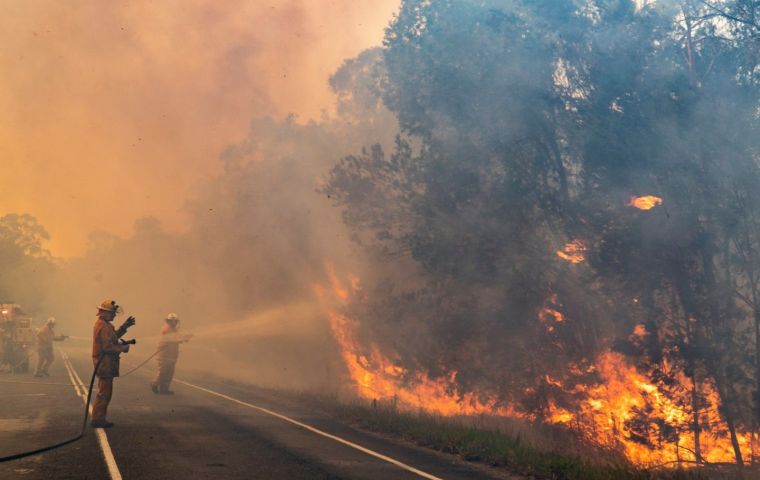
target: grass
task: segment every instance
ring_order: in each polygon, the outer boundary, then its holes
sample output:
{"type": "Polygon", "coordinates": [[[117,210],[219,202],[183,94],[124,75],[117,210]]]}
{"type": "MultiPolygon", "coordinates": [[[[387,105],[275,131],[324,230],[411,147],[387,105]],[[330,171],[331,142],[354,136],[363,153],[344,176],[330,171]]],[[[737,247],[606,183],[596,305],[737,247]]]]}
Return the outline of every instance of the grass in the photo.
{"type": "Polygon", "coordinates": [[[391,404],[375,404],[358,401],[348,403],[322,397],[318,399],[311,398],[309,403],[316,403],[336,417],[359,428],[407,440],[421,446],[460,456],[464,460],[483,463],[531,478],[558,480],[676,480],[760,478],[757,471],[739,471],[734,467],[687,469],[668,469],[648,470],[630,465],[617,453],[582,444],[577,438],[570,438],[571,433],[566,431],[556,437],[557,432],[547,431],[547,427],[536,425],[528,426],[507,420],[500,425],[494,418],[457,418],[443,417],[423,412],[406,412],[398,410],[391,404]]]}
{"type": "Polygon", "coordinates": [[[335,393],[331,394],[266,388],[257,387],[259,394],[266,395],[277,401],[288,401],[318,410],[355,427],[415,443],[419,446],[458,456],[467,461],[476,462],[500,469],[506,474],[520,474],[529,479],[546,480],[760,480],[760,470],[758,466],[739,469],[731,464],[687,469],[651,469],[638,468],[628,463],[620,452],[585,443],[573,432],[563,428],[501,417],[481,416],[445,417],[420,411],[412,412],[400,409],[394,402],[369,402],[335,393]]]}

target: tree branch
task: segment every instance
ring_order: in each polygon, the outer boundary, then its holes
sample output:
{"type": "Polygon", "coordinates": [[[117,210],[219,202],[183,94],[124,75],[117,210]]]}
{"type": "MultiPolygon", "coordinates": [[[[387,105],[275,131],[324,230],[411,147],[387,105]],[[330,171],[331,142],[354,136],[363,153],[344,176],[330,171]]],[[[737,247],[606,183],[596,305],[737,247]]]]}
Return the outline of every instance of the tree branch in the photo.
{"type": "Polygon", "coordinates": [[[712,10],[725,19],[729,20],[749,26],[753,27],[760,31],[760,24],[753,20],[749,20],[741,18],[731,14],[708,1],[704,0],[699,0],[701,4],[712,10]]]}

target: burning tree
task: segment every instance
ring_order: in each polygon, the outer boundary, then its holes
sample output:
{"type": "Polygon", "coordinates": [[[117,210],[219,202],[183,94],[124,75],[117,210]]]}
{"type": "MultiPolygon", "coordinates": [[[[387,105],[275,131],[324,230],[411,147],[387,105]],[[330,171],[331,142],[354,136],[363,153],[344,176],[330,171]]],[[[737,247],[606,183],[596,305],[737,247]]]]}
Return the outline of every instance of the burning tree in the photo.
{"type": "Polygon", "coordinates": [[[760,179],[756,71],[748,35],[731,34],[705,4],[662,2],[640,8],[630,1],[405,2],[387,33],[380,90],[385,103],[398,117],[402,131],[391,156],[376,146],[339,162],[323,190],[343,209],[345,221],[385,265],[391,257],[401,266],[384,280],[346,306],[343,314],[355,319],[359,343],[375,344],[378,352],[393,352],[391,363],[401,369],[408,382],[391,384],[410,389],[423,378],[446,383],[460,398],[474,394],[493,410],[564,425],[619,447],[636,462],[744,462],[760,419],[751,391],[760,383],[760,340],[757,195],[753,192],[760,179]],[[756,340],[752,347],[742,340],[747,328],[754,325],[756,340]],[[402,281],[396,272],[414,270],[413,281],[402,281]]]}

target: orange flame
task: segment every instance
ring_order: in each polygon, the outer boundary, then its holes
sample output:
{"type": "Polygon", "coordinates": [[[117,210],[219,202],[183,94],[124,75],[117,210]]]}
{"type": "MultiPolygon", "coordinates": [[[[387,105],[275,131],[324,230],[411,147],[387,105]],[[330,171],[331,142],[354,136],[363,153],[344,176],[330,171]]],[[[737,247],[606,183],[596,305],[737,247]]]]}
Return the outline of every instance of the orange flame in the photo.
{"type": "Polygon", "coordinates": [[[649,210],[663,203],[662,198],[654,196],[649,195],[647,196],[635,197],[631,197],[628,205],[644,211],[649,210]]]}
{"type": "MultiPolygon", "coordinates": [[[[633,464],[648,465],[697,461],[693,452],[694,436],[692,429],[693,413],[689,405],[680,405],[627,362],[622,355],[607,351],[599,357],[596,365],[602,381],[599,385],[585,390],[586,400],[572,417],[582,432],[591,438],[600,439],[604,444],[620,446],[633,464]],[[637,412],[645,412],[643,427],[634,431],[637,412]]],[[[707,382],[701,386],[707,399],[708,407],[698,412],[700,423],[707,426],[700,437],[702,459],[709,462],[734,462],[734,454],[727,429],[718,412],[719,398],[713,386],[707,382]]],[[[739,434],[738,441],[743,450],[747,452],[751,439],[750,433],[739,434]]],[[[693,386],[690,379],[680,373],[678,380],[683,390],[690,391],[693,386]]]]}
{"type": "MultiPolygon", "coordinates": [[[[471,392],[460,392],[456,384],[457,370],[451,370],[441,378],[431,378],[425,373],[412,373],[396,364],[381,352],[377,345],[372,344],[366,349],[355,339],[360,323],[340,313],[334,309],[327,308],[331,331],[340,348],[342,358],[358,394],[362,398],[394,401],[400,408],[422,409],[446,415],[463,415],[490,414],[506,416],[514,416],[515,412],[509,408],[498,406],[494,396],[486,396],[471,392]]],[[[327,268],[334,296],[344,304],[350,293],[337,279],[331,267],[327,268]]],[[[320,287],[315,288],[320,296],[324,298],[324,293],[320,287]]],[[[358,281],[353,279],[351,288],[358,288],[358,281]]]]}
{"type": "MultiPolygon", "coordinates": [[[[606,351],[597,358],[595,364],[587,367],[571,366],[570,373],[579,376],[594,372],[600,380],[598,384],[589,385],[560,380],[547,375],[543,378],[546,384],[572,394],[581,400],[574,411],[549,403],[546,421],[575,430],[593,442],[622,451],[632,463],[647,466],[675,463],[690,467],[695,462],[693,425],[694,415],[690,403],[662,390],[618,353],[606,351]]],[[[465,415],[486,414],[527,419],[525,414],[499,403],[496,396],[483,393],[460,391],[456,383],[457,371],[453,370],[441,378],[430,378],[427,374],[410,372],[383,354],[374,343],[365,348],[357,341],[358,321],[328,308],[331,331],[339,347],[352,384],[360,398],[394,401],[400,408],[421,409],[447,415],[465,415]]],[[[734,454],[727,428],[718,411],[720,401],[714,385],[706,381],[697,385],[707,402],[697,413],[702,430],[700,437],[700,447],[703,460],[710,462],[734,462],[734,454]]],[[[539,320],[546,324],[564,322],[566,317],[558,310],[561,306],[554,294],[539,312],[539,320]]],[[[351,294],[337,279],[332,270],[328,269],[334,295],[343,305],[351,294]]],[[[676,379],[681,392],[690,392],[694,386],[691,379],[679,372],[676,379]]],[[[738,442],[743,452],[748,452],[751,445],[751,434],[739,432],[738,442]]],[[[636,325],[631,338],[645,336],[647,332],[645,325],[636,325]]],[[[351,289],[358,289],[358,281],[353,280],[351,289]]]]}
{"type": "Polygon", "coordinates": [[[575,264],[585,261],[585,253],[587,249],[584,243],[579,240],[575,240],[564,245],[563,249],[556,252],[556,255],[569,262],[575,264]]]}

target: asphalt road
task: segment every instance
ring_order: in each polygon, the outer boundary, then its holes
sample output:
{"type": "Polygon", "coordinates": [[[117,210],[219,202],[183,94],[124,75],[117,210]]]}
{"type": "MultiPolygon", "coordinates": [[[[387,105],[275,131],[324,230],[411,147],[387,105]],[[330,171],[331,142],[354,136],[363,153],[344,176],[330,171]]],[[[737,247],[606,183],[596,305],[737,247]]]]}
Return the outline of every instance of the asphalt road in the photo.
{"type": "MultiPolygon", "coordinates": [[[[484,479],[493,477],[452,457],[407,445],[354,429],[315,411],[302,404],[257,388],[205,377],[196,377],[178,368],[177,377],[186,383],[174,382],[174,396],[154,395],[148,385],[154,369],[152,362],[130,376],[116,380],[108,417],[117,425],[101,434],[89,427],[82,440],[54,451],[0,464],[0,479],[184,479],[188,478],[253,479],[484,479]]],[[[57,351],[50,378],[39,379],[28,375],[0,374],[0,457],[54,443],[76,435],[81,427],[83,410],[82,389],[70,383],[89,383],[92,366],[86,350],[67,347],[63,352],[57,351]]],[[[122,372],[130,369],[123,363],[122,372]]]]}

